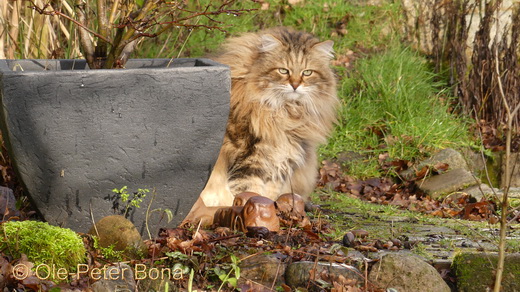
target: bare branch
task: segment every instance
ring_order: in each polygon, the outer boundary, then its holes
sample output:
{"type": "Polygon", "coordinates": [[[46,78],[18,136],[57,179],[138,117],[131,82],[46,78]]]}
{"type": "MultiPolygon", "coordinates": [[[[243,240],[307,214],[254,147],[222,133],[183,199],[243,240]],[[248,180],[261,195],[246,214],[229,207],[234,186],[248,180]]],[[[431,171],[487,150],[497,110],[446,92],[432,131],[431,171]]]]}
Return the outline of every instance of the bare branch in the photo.
{"type": "Polygon", "coordinates": [[[104,38],[109,39],[110,34],[109,25],[106,13],[106,1],[104,0],[98,0],[97,3],[97,8],[98,28],[99,32],[104,38]]]}
{"type": "Polygon", "coordinates": [[[90,66],[94,69],[95,62],[106,56],[97,56],[96,52],[108,52],[102,68],[124,67],[124,64],[134,50],[139,39],[156,37],[173,27],[184,27],[190,29],[201,28],[226,32],[223,22],[213,17],[224,14],[237,16],[257,9],[226,9],[237,0],[224,0],[218,7],[212,9],[211,5],[206,6],[198,11],[191,11],[185,8],[186,2],[170,2],[163,0],[145,0],[141,8],[132,2],[123,2],[119,0],[113,0],[111,7],[107,7],[106,0],[97,0],[98,32],[88,28],[88,21],[84,1],[80,0],[75,0],[76,19],[55,9],[49,10],[50,5],[46,4],[42,7],[35,4],[35,0],[28,0],[32,4],[31,8],[42,14],[62,17],[70,21],[78,27],[82,51],[90,66]],[[207,24],[197,24],[200,18],[208,19],[207,24]],[[91,35],[98,39],[97,46],[94,46],[91,35]],[[192,19],[197,19],[196,24],[190,24],[192,19]],[[162,21],[168,19],[172,21],[162,21]],[[110,30],[115,29],[115,33],[110,30]]]}
{"type": "Polygon", "coordinates": [[[90,38],[88,30],[83,28],[86,27],[86,17],[84,8],[85,4],[80,0],[76,0],[76,4],[77,16],[79,20],[78,25],[80,27],[78,31],[79,33],[82,52],[90,68],[94,68],[94,64],[95,60],[94,55],[95,51],[94,46],[90,38]]]}
{"type": "MultiPolygon", "coordinates": [[[[85,30],[89,33],[97,37],[106,42],[111,44],[110,40],[105,38],[101,35],[87,27],[86,24],[85,24],[80,21],[78,21],[71,17],[57,10],[53,10],[49,11],[46,10],[49,4],[44,5],[43,9],[34,4],[33,0],[29,0],[33,5],[28,7],[32,9],[33,9],[39,13],[45,15],[54,16],[54,15],[65,18],[66,19],[72,22],[83,30],[85,30]]],[[[80,6],[84,7],[84,3],[83,4],[81,0],[76,0],[76,7],[80,6]]],[[[84,9],[81,11],[83,12],[83,16],[86,20],[86,15],[84,9]]],[[[79,19],[79,14],[78,17],[79,19]]]]}

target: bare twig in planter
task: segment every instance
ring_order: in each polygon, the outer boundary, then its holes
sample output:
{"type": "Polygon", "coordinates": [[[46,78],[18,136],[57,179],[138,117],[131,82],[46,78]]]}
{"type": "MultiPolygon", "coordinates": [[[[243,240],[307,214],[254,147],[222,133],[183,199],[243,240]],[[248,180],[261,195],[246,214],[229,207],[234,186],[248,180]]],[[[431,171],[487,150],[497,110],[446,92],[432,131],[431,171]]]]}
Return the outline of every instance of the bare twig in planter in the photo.
{"type": "Polygon", "coordinates": [[[171,2],[159,0],[145,0],[139,4],[133,1],[108,0],[92,0],[94,13],[86,6],[89,2],[84,0],[75,0],[75,6],[76,16],[68,10],[68,15],[52,7],[50,0],[45,0],[48,4],[42,4],[41,0],[29,0],[31,4],[30,8],[42,15],[61,17],[71,22],[79,31],[81,50],[91,69],[102,68],[108,69],[113,68],[122,68],[141,40],[145,38],[153,38],[173,28],[185,27],[189,29],[204,28],[203,29],[224,31],[224,23],[213,17],[224,14],[237,16],[256,9],[231,9],[230,5],[235,4],[237,0],[229,0],[225,1],[214,8],[210,5],[189,11],[187,2],[171,2]],[[197,23],[200,18],[207,19],[207,23],[197,23]],[[192,19],[196,19],[195,24],[190,23],[192,19]],[[97,29],[92,28],[97,25],[97,29]]]}
{"type": "MultiPolygon", "coordinates": [[[[57,10],[45,10],[51,5],[46,4],[42,7],[37,6],[33,1],[34,0],[29,0],[33,5],[28,7],[33,9],[37,12],[43,15],[56,16],[62,17],[72,22],[78,26],[82,29],[106,42],[111,43],[110,40],[104,37],[100,34],[88,28],[86,24],[80,21],[78,21],[71,17],[57,10]]],[[[85,11],[84,9],[85,5],[82,0],[76,0],[76,6],[82,8],[83,15],[86,17],[85,11]]]]}
{"type": "MultiPolygon", "coordinates": [[[[19,23],[20,11],[20,3],[17,2],[19,1],[15,1],[12,5],[12,12],[10,21],[10,26],[9,35],[13,43],[17,45],[16,37],[18,34],[19,28],[18,21],[19,23]]],[[[14,49],[11,47],[9,52],[8,53],[9,55],[14,56],[14,49]]]]}
{"type": "Polygon", "coordinates": [[[79,22],[79,33],[81,46],[84,57],[89,65],[94,63],[94,45],[90,39],[89,30],[86,26],[86,22],[85,5],[81,0],[76,0],[76,11],[79,22]]]}

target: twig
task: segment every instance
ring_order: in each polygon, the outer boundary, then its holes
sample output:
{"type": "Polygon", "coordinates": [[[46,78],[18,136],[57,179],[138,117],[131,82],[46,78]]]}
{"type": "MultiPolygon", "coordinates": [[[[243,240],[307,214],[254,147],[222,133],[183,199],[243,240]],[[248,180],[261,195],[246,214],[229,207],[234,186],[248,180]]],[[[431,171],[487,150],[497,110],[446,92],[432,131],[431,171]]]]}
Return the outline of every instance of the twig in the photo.
{"type": "Polygon", "coordinates": [[[215,242],[229,239],[240,237],[244,234],[240,233],[238,234],[237,234],[226,236],[216,238],[208,240],[207,243],[215,242]]]}
{"type": "MultiPolygon", "coordinates": [[[[91,34],[110,44],[112,43],[109,39],[105,38],[101,35],[90,29],[83,23],[81,21],[78,21],[71,17],[57,10],[52,9],[54,10],[49,11],[45,10],[49,5],[50,4],[45,4],[43,8],[41,8],[34,4],[33,0],[30,0],[33,5],[27,7],[33,9],[39,13],[43,15],[56,16],[62,17],[72,22],[76,25],[85,30],[91,34]]],[[[77,0],[76,2],[76,6],[80,6],[84,7],[84,2],[83,4],[81,0],[77,0]]],[[[80,11],[83,12],[83,17],[85,17],[84,10],[80,11]]]]}
{"type": "Polygon", "coordinates": [[[91,218],[92,223],[97,236],[99,237],[99,233],[97,227],[95,223],[96,223],[94,217],[92,210],[92,205],[90,200],[89,205],[89,210],[91,218]]]}

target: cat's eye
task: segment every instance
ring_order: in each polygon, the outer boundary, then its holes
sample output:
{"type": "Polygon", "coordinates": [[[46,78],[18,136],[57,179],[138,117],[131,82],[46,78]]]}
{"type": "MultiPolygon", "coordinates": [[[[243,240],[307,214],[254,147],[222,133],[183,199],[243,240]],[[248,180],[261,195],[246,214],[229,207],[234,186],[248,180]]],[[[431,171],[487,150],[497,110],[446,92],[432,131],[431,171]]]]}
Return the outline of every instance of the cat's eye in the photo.
{"type": "Polygon", "coordinates": [[[284,74],[285,76],[285,74],[289,74],[289,70],[288,69],[280,68],[278,70],[280,74],[284,74]]]}
{"type": "Polygon", "coordinates": [[[302,73],[303,76],[310,76],[313,72],[313,70],[304,70],[302,73]]]}

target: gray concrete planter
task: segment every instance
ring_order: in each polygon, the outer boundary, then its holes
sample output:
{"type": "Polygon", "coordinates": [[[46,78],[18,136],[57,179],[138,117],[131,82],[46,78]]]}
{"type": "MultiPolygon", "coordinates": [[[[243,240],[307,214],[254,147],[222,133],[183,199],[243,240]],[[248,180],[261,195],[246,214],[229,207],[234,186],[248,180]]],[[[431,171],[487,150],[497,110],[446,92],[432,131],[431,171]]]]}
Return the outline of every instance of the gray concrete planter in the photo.
{"type": "MultiPolygon", "coordinates": [[[[114,214],[111,189],[127,186],[130,191],[140,188],[156,189],[157,195],[150,209],[169,208],[174,214],[172,225],[180,222],[189,211],[205,184],[218,154],[224,134],[229,108],[230,77],[228,67],[205,59],[177,59],[170,65],[167,59],[130,60],[124,70],[89,70],[83,60],[0,60],[0,74],[1,122],[3,136],[24,186],[43,217],[50,223],[86,232],[91,225],[90,209],[97,220],[106,215],[114,214]]],[[[146,210],[151,198],[151,192],[138,209],[131,213],[130,219],[143,231],[146,210]]],[[[157,223],[158,213],[152,213],[150,224],[157,223]]]]}

